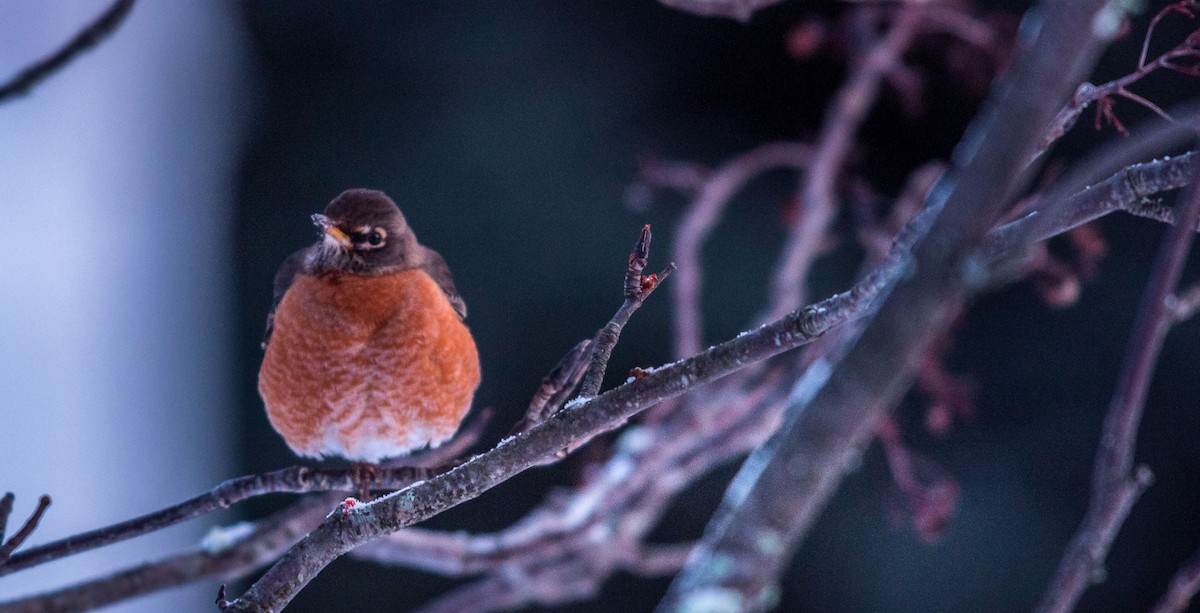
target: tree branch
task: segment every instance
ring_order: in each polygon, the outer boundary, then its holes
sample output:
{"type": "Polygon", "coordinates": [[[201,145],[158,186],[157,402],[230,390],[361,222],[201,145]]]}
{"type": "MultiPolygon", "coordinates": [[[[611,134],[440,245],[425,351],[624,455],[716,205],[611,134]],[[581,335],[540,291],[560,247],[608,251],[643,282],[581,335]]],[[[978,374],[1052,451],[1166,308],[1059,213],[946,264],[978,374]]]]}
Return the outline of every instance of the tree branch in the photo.
{"type": "Polygon", "coordinates": [[[1124,76],[1100,85],[1095,85],[1086,82],[1079,85],[1069,103],[1061,109],[1050,126],[1036,155],[1041,155],[1055,142],[1073,128],[1080,115],[1093,103],[1098,103],[1102,106],[1097,115],[1096,128],[1101,128],[1100,120],[1105,117],[1121,133],[1127,131],[1111,110],[1110,96],[1119,95],[1138,103],[1167,120],[1172,120],[1170,115],[1146,99],[1131,92],[1127,88],[1154,71],[1164,68],[1170,69],[1177,67],[1174,61],[1181,58],[1200,59],[1200,47],[1194,33],[1150,63],[1146,63],[1146,55],[1150,39],[1159,21],[1166,15],[1175,12],[1176,5],[1170,5],[1162,10],[1153,18],[1144,37],[1141,55],[1135,70],[1124,76]]]}
{"type": "Polygon", "coordinates": [[[1137,432],[1154,368],[1164,339],[1174,317],[1166,301],[1177,285],[1195,234],[1194,229],[1200,221],[1200,192],[1195,181],[1176,225],[1170,229],[1158,255],[1140,305],[1124,363],[1105,422],[1092,481],[1091,505],[1083,524],[1072,540],[1037,610],[1045,613],[1071,611],[1094,575],[1102,565],[1113,540],[1137,499],[1151,481],[1150,469],[1142,466],[1134,470],[1133,463],[1137,432]]]}
{"type": "Polygon", "coordinates": [[[7,526],[7,522],[13,510],[15,496],[12,492],[8,492],[2,497],[0,497],[0,543],[4,542],[7,526]]]}
{"type": "MultiPolygon", "coordinates": [[[[645,457],[636,445],[612,458],[615,464],[634,463],[638,468],[617,487],[588,494],[591,499],[606,501],[604,507],[595,507],[588,517],[613,509],[650,484],[662,491],[654,496],[669,499],[686,482],[754,446],[775,428],[770,405],[779,401],[739,389],[735,395],[714,400],[723,410],[705,420],[703,428],[684,437],[670,422],[652,427],[665,429],[662,434],[628,431],[631,440],[650,438],[675,442],[654,447],[652,456],[645,457]]],[[[1065,225],[1035,236],[1038,241],[1113,211],[1133,211],[1147,197],[1187,185],[1200,164],[1196,152],[1133,165],[1054,205],[1046,203],[1043,209],[1050,214],[1061,208],[1073,212],[1069,215],[1049,215],[1065,225]]],[[[867,275],[850,290],[805,307],[814,336],[866,313],[880,288],[903,270],[903,263],[914,239],[933,218],[925,211],[908,225],[895,241],[885,261],[867,275]]],[[[510,546],[537,551],[533,543],[584,530],[588,524],[555,522],[541,523],[532,535],[527,528],[520,528],[521,537],[495,537],[495,543],[518,542],[510,546]]],[[[1028,216],[995,229],[989,236],[990,256],[997,259],[1022,249],[1033,236],[1014,231],[1031,222],[1028,216]]],[[[422,563],[375,553],[390,548],[387,539],[355,552],[385,563],[400,564],[439,573],[450,553],[422,563]]],[[[12,562],[21,564],[0,571],[10,572],[95,547],[98,543],[51,555],[42,549],[56,545],[52,543],[17,554],[12,562]]],[[[477,438],[484,420],[477,420],[450,443],[431,452],[459,454],[477,438]]],[[[210,575],[199,574],[182,577],[178,583],[136,583],[140,589],[126,588],[125,598],[210,575]]],[[[154,564],[119,572],[116,577],[152,572],[154,564]]],[[[89,583],[89,589],[103,589],[114,581],[99,579],[89,583]]],[[[1174,211],[1164,206],[1167,214],[1158,216],[1160,221],[1174,221],[1174,211]]],[[[58,541],[58,545],[87,538],[89,533],[58,541]]],[[[436,464],[445,460],[425,457],[424,465],[436,464]]],[[[149,531],[140,529],[122,536],[126,538],[149,531]]],[[[352,485],[342,481],[343,491],[353,491],[352,485]]],[[[478,542],[485,542],[490,537],[480,536],[478,542]]],[[[690,423],[692,416],[679,416],[690,423]]],[[[247,544],[258,537],[247,536],[247,544]]],[[[652,525],[650,518],[639,521],[652,525]]],[[[245,573],[254,567],[243,567],[245,573]]]]}
{"type": "Polygon", "coordinates": [[[659,0],[660,4],[682,11],[705,17],[720,17],[748,23],[754,12],[781,2],[784,0],[659,0]]]}
{"type": "Polygon", "coordinates": [[[617,342],[623,329],[634,312],[640,308],[644,301],[675,269],[675,264],[671,263],[659,273],[647,276],[641,275],[647,263],[651,238],[650,225],[646,224],[642,229],[639,237],[630,255],[623,285],[625,301],[612,318],[598,333],[591,344],[591,358],[580,387],[579,398],[591,398],[599,392],[611,353],[617,342]]]}
{"type": "Polygon", "coordinates": [[[1028,15],[1025,32],[1036,34],[1010,78],[957,149],[958,168],[933,191],[926,209],[938,216],[928,234],[915,245],[911,265],[844,358],[835,366],[819,360],[796,385],[786,423],[768,444],[753,452],[733,481],[697,552],[672,586],[660,608],[666,611],[689,610],[692,605],[718,598],[741,610],[762,610],[773,600],[773,584],[799,541],[849,469],[882,413],[907,387],[924,348],[957,311],[964,297],[982,288],[988,277],[979,246],[1022,182],[1025,167],[1068,87],[1087,71],[1121,16],[1100,0],[1041,5],[1028,15]]]}
{"type": "Polygon", "coordinates": [[[67,613],[97,608],[139,595],[205,578],[237,579],[273,560],[315,526],[339,496],[333,495],[315,495],[304,499],[260,521],[211,531],[204,544],[192,550],[120,571],[110,575],[49,592],[0,603],[0,613],[67,613]]]}
{"type": "Polygon", "coordinates": [[[472,498],[553,455],[618,426],[643,409],[693,387],[724,376],[749,363],[758,361],[807,342],[824,331],[811,325],[812,310],[805,308],[693,357],[663,367],[594,398],[566,406],[542,423],[505,441],[490,451],[474,458],[451,471],[369,503],[335,513],[288,553],[240,598],[224,604],[230,610],[280,610],[324,565],[360,544],[418,522],[472,498]]]}
{"type": "MultiPolygon", "coordinates": [[[[36,528],[45,512],[52,502],[49,496],[44,495],[39,498],[38,504],[34,511],[26,521],[7,541],[3,541],[0,545],[0,567],[4,566],[11,558],[12,553],[29,537],[36,528]]],[[[0,512],[3,516],[4,524],[7,521],[7,517],[11,512],[13,498],[11,493],[5,496],[3,501],[0,501],[0,512]]],[[[4,530],[0,528],[0,539],[3,539],[4,530]]]]}
{"type": "Polygon", "coordinates": [[[825,117],[809,167],[801,183],[799,198],[800,211],[784,247],[782,256],[771,281],[771,297],[767,308],[760,321],[774,320],[798,304],[806,302],[804,283],[813,261],[822,252],[829,226],[835,218],[838,200],[835,187],[842,174],[842,169],[856,141],[854,136],[874,105],[886,76],[902,66],[901,59],[912,43],[922,22],[925,9],[923,4],[899,6],[888,32],[856,58],[850,76],[837,93],[825,117]]]}
{"type": "Polygon", "coordinates": [[[1194,596],[1200,589],[1200,551],[1198,551],[1182,566],[1172,578],[1167,591],[1151,611],[1151,613],[1178,613],[1186,610],[1194,596]]]}
{"type": "MultiPolygon", "coordinates": [[[[323,469],[300,466],[293,466],[271,472],[230,479],[205,493],[178,504],[122,522],[41,545],[15,555],[5,565],[0,555],[0,576],[13,573],[30,567],[145,534],[234,505],[250,498],[275,493],[356,492],[360,484],[355,480],[353,469],[323,469]]],[[[427,452],[417,459],[426,465],[384,466],[372,486],[381,489],[398,489],[447,469],[442,464],[459,455],[477,441],[487,420],[486,415],[481,415],[444,446],[427,452]]]]}
{"type": "Polygon", "coordinates": [[[674,357],[678,359],[699,353],[704,348],[703,311],[700,302],[703,268],[700,255],[701,247],[716,225],[733,195],[754,178],[774,169],[805,169],[810,158],[811,147],[803,143],[778,142],[765,144],[725,162],[719,169],[705,176],[694,198],[685,211],[676,231],[673,258],[680,268],[672,284],[674,334],[674,357]]]}
{"type": "Polygon", "coordinates": [[[26,68],[8,81],[0,85],[0,101],[26,93],[41,82],[47,79],[86,51],[102,42],[116,31],[131,11],[135,0],[116,0],[109,8],[94,21],[79,32],[59,50],[26,68]]]}

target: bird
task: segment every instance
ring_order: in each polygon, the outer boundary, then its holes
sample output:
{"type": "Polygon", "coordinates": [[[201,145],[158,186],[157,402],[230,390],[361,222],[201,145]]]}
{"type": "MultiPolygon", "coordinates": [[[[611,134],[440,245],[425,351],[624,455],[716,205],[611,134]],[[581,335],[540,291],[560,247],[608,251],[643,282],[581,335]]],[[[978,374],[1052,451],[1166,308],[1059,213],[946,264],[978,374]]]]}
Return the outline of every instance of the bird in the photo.
{"type": "Polygon", "coordinates": [[[319,241],[286,257],[275,278],[273,300],[262,344],[264,352],[257,385],[270,423],[297,455],[310,458],[341,457],[370,472],[385,458],[403,456],[424,447],[435,447],[452,437],[468,412],[480,380],[479,352],[465,322],[467,308],[440,253],[420,244],[395,202],[382,191],[350,188],[333,199],[322,213],[310,217],[320,232],[319,241]]]}

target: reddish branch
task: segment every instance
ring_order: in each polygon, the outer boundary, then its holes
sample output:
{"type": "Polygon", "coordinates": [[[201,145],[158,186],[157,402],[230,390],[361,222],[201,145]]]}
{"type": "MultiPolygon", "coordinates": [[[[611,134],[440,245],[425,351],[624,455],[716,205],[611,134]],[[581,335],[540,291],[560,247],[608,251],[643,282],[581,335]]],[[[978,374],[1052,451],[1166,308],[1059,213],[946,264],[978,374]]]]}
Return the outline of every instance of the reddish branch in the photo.
{"type": "Polygon", "coordinates": [[[1141,105],[1167,120],[1172,120],[1171,116],[1161,108],[1145,98],[1130,91],[1129,87],[1151,73],[1161,69],[1167,69],[1191,76],[1200,76],[1200,30],[1194,31],[1184,40],[1149,63],[1146,61],[1149,45],[1155,29],[1161,19],[1169,14],[1180,14],[1195,18],[1198,4],[1193,0],[1185,0],[1170,5],[1159,12],[1152,20],[1145,35],[1137,68],[1129,74],[1101,85],[1095,85],[1085,82],[1078,87],[1071,101],[1057,115],[1046,135],[1039,154],[1045,150],[1073,127],[1079,116],[1093,103],[1097,105],[1095,128],[1099,130],[1103,119],[1122,134],[1128,132],[1113,110],[1113,96],[1120,96],[1141,105]]]}
{"type": "Polygon", "coordinates": [[[898,511],[924,541],[931,542],[938,539],[948,525],[956,508],[960,492],[958,484],[947,472],[932,461],[910,450],[904,445],[898,424],[886,414],[877,426],[876,435],[882,446],[899,495],[898,511]]]}
{"type": "Polygon", "coordinates": [[[79,32],[59,50],[26,68],[7,82],[0,84],[0,101],[26,93],[86,51],[102,42],[119,28],[132,9],[135,0],[116,0],[109,8],[94,21],[79,32]]]}
{"type": "Polygon", "coordinates": [[[1139,308],[1126,357],[1104,425],[1093,476],[1090,508],[1083,524],[1073,539],[1039,607],[1045,613],[1070,611],[1102,565],[1113,540],[1137,499],[1151,481],[1150,469],[1144,466],[1133,468],[1137,432],[1153,372],[1164,338],[1175,317],[1166,303],[1177,285],[1195,234],[1194,229],[1200,221],[1200,182],[1194,181],[1191,192],[1179,215],[1177,224],[1170,229],[1157,258],[1139,308]]]}

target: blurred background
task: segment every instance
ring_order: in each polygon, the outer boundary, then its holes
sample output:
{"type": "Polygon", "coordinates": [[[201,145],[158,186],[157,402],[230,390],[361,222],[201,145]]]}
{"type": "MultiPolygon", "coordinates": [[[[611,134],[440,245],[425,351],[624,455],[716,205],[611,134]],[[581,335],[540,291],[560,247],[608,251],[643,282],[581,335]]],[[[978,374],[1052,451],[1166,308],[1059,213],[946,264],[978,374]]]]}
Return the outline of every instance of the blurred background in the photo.
{"type": "MultiPolygon", "coordinates": [[[[628,207],[626,196],[643,155],[716,164],[766,141],[811,139],[847,67],[835,52],[798,60],[787,53],[788,33],[807,19],[834,19],[847,5],[794,0],[761,12],[748,24],[694,17],[644,0],[406,2],[262,1],[140,4],[113,38],[26,96],[0,105],[0,349],[0,489],[17,493],[16,519],[25,517],[43,492],[56,500],[32,542],[43,542],[172,504],[232,476],[280,468],[297,461],[267,423],[254,386],[274,270],[286,255],[316,239],[307,217],[348,186],[382,189],[395,197],[420,239],[447,258],[466,303],[485,372],[475,405],[496,410],[484,446],[508,432],[544,373],[577,341],[594,333],[617,307],[627,251],[643,222],[656,229],[650,267],[666,264],[683,199],[666,193],[628,207]]],[[[1094,451],[1139,296],[1163,227],[1122,216],[1100,223],[1111,252],[1073,307],[1051,309],[1026,282],[980,298],[956,332],[948,365],[976,381],[975,418],[938,439],[919,428],[920,397],[900,408],[908,442],[951,472],[963,489],[957,513],[940,540],[930,544],[889,518],[890,477],[878,447],[871,449],[804,544],[783,584],[783,611],[1020,611],[1033,607],[1085,510],[1094,451]]],[[[1137,455],[1157,476],[1116,541],[1104,583],[1088,591],[1080,611],[1144,611],[1161,595],[1172,572],[1200,544],[1199,323],[1191,320],[1170,333],[1149,399],[1137,455]]],[[[733,336],[757,313],[783,233],[795,176],[773,172],[740,193],[706,249],[705,299],[709,343],[733,336]]],[[[948,74],[932,52],[918,52],[913,63],[927,80],[924,107],[914,116],[886,93],[864,127],[854,169],[884,196],[896,195],[909,171],[931,159],[945,159],[978,105],[978,91],[948,74]]],[[[340,559],[304,590],[289,611],[406,610],[457,584],[441,577],[340,559]]],[[[194,544],[209,526],[267,513],[285,501],[268,497],[214,517],[1,579],[0,599],[72,582],[194,544]]],[[[50,52],[106,7],[107,1],[0,1],[0,79],[50,52]]],[[[433,527],[482,531],[504,528],[539,502],[550,487],[575,481],[583,452],[553,469],[536,469],[429,523],[433,527]]],[[[635,317],[611,361],[613,383],[631,367],[669,362],[668,293],[659,293],[635,317]]],[[[735,467],[689,489],[658,536],[673,540],[698,537],[735,467]]],[[[650,610],[668,583],[619,576],[593,601],[559,611],[650,610]]],[[[216,581],[112,607],[113,611],[211,611],[216,581]]],[[[812,292],[822,296],[844,288],[855,271],[857,253],[848,240],[813,273],[812,292]]],[[[1150,79],[1136,91],[1165,107],[1200,92],[1200,82],[1173,75],[1150,79]]],[[[1147,15],[1105,57],[1095,82],[1132,71],[1147,15]]],[[[1050,156],[1062,165],[1115,134],[1092,131],[1090,113],[1050,156]]],[[[984,7],[996,27],[1011,27],[1023,4],[984,7]]],[[[1177,41],[1189,31],[1186,19],[1163,26],[1162,40],[1177,41]]],[[[1130,125],[1148,113],[1122,101],[1117,112],[1130,125]]]]}

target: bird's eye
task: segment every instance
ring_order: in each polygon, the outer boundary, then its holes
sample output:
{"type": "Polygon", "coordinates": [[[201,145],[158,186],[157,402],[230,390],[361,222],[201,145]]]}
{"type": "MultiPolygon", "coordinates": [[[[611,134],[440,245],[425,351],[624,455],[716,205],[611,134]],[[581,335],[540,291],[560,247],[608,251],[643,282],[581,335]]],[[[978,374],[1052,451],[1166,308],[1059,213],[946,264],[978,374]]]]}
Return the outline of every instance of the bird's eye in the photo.
{"type": "Polygon", "coordinates": [[[379,246],[383,241],[383,235],[380,231],[376,230],[372,230],[367,236],[367,241],[369,245],[374,246],[379,246]]]}

